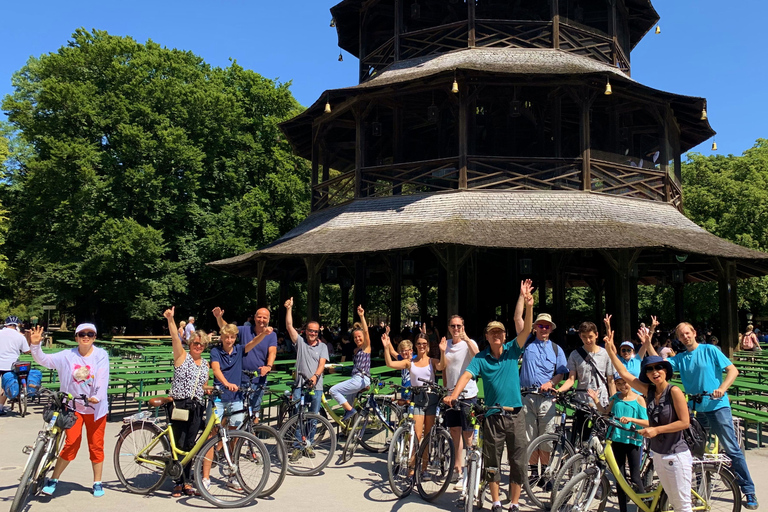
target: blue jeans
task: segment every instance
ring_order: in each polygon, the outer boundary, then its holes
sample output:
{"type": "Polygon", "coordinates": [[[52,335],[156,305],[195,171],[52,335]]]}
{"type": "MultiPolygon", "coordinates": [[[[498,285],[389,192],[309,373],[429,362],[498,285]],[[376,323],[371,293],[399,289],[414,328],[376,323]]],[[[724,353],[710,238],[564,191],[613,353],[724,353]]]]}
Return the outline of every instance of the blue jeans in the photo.
{"type": "MultiPolygon", "coordinates": [[[[322,404],[322,397],[323,393],[322,389],[318,390],[316,388],[314,395],[310,395],[307,391],[305,397],[305,401],[310,401],[309,412],[314,413],[318,413],[322,404]]],[[[310,420],[309,431],[309,438],[310,442],[313,442],[316,431],[316,420],[310,420]]],[[[295,432],[296,442],[293,447],[295,449],[300,449],[301,445],[301,431],[297,424],[297,428],[295,432]]],[[[293,400],[298,400],[300,397],[300,393],[304,390],[301,388],[294,389],[293,400]]]]}
{"type": "Polygon", "coordinates": [[[737,438],[733,425],[733,420],[730,406],[707,412],[697,411],[697,419],[708,433],[717,435],[719,439],[719,443],[727,455],[732,461],[732,469],[736,476],[740,487],[744,494],[755,494],[755,487],[748,469],[744,454],[737,442],[737,438]]]}
{"type": "MultiPolygon", "coordinates": [[[[258,387],[250,393],[249,399],[250,399],[252,418],[259,418],[263,397],[265,391],[265,387],[258,387]]],[[[266,377],[257,377],[251,381],[254,386],[267,386],[266,377]]]]}
{"type": "Polygon", "coordinates": [[[352,376],[349,380],[342,382],[331,387],[330,392],[334,400],[336,400],[339,405],[342,405],[354,399],[357,393],[366,387],[370,385],[370,377],[357,374],[352,376]]]}

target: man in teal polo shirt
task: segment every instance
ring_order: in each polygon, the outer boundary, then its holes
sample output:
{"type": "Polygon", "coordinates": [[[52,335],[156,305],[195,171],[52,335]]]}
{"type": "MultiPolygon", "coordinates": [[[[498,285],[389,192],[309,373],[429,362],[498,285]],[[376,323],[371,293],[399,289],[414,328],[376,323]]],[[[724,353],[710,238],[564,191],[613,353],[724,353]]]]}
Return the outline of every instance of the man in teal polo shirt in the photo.
{"type": "MultiPolygon", "coordinates": [[[[497,321],[491,321],[486,328],[486,338],[489,343],[489,347],[477,354],[459,379],[451,395],[445,398],[446,403],[451,404],[457,400],[464,388],[472,378],[483,378],[486,407],[497,407],[487,412],[483,427],[483,448],[484,464],[489,473],[491,497],[493,501],[492,512],[502,512],[499,493],[500,473],[499,469],[505,443],[509,457],[511,493],[509,511],[514,512],[519,510],[518,503],[525,474],[526,430],[520,390],[518,360],[522,352],[526,337],[524,336],[505,343],[506,331],[504,325],[497,321]]],[[[531,333],[533,300],[531,293],[532,287],[530,283],[523,283],[520,290],[524,292],[526,306],[525,321],[522,333],[531,333]]]]}

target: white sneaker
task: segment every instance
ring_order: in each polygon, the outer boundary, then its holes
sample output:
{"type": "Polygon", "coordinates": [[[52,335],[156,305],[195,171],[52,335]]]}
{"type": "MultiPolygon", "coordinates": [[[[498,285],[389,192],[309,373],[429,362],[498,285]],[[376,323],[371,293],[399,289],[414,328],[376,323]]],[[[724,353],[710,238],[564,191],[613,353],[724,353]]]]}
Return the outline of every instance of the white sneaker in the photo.
{"type": "Polygon", "coordinates": [[[202,481],[202,485],[206,490],[210,490],[211,483],[209,478],[203,478],[202,481]]]}

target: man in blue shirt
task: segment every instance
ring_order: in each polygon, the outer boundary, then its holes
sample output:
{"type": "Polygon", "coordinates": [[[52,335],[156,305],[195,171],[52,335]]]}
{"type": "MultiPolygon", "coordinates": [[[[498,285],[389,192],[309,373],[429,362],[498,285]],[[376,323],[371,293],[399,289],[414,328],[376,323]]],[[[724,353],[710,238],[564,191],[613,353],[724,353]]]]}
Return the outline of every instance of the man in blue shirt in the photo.
{"type": "MultiPolygon", "coordinates": [[[[718,436],[721,446],[732,461],[732,467],[745,498],[743,506],[751,511],[758,508],[754,485],[743,453],[737,441],[727,391],[739,374],[738,370],[724,354],[714,346],[697,343],[695,328],[690,324],[684,321],[676,327],[676,337],[687,349],[668,359],[673,369],[679,373],[686,392],[692,394],[709,392],[710,396],[703,397],[702,403],[696,405],[697,418],[704,428],[718,436]],[[723,371],[727,374],[723,380],[723,371]]],[[[644,341],[644,345],[652,356],[656,354],[648,336],[644,341]]]]}
{"type": "MultiPolygon", "coordinates": [[[[493,503],[492,512],[502,512],[499,495],[500,467],[503,450],[506,444],[510,466],[510,512],[517,512],[522,483],[526,473],[525,468],[526,437],[525,432],[525,416],[523,412],[519,378],[518,361],[525,343],[525,337],[517,337],[512,341],[505,343],[506,330],[502,322],[492,321],[486,326],[486,336],[489,346],[474,357],[458,381],[451,395],[443,400],[450,405],[455,402],[470,380],[478,377],[483,379],[486,405],[490,407],[497,406],[486,413],[486,418],[483,424],[483,455],[493,503]]],[[[526,314],[522,332],[531,332],[533,300],[530,281],[521,283],[521,291],[524,295],[526,314]]]]}
{"type": "MultiPolygon", "coordinates": [[[[250,398],[253,409],[255,424],[258,420],[264,391],[267,384],[267,375],[272,369],[277,353],[277,332],[271,331],[266,336],[263,341],[245,355],[242,370],[250,372],[258,372],[251,383],[260,388],[252,394],[250,398]]],[[[263,333],[269,325],[270,313],[267,308],[259,308],[254,315],[254,324],[250,326],[238,326],[238,337],[237,344],[244,346],[257,336],[263,333]]],[[[213,313],[221,330],[227,323],[223,318],[224,311],[218,307],[214,307],[213,313]]]]}

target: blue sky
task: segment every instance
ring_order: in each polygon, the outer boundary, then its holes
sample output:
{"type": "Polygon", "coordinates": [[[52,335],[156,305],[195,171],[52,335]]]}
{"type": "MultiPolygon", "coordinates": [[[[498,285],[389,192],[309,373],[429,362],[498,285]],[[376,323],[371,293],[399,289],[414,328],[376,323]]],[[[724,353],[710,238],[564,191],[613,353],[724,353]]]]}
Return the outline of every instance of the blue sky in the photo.
{"type": "MultiPolygon", "coordinates": [[[[66,42],[77,27],[102,29],[116,35],[128,35],[141,42],[151,39],[164,46],[192,51],[213,65],[226,66],[233,57],[243,66],[270,78],[292,82],[292,93],[304,106],[313,103],[323,90],[357,83],[357,60],[344,52],[344,62],[337,62],[339,52],[335,29],[330,28],[330,8],[337,0],[264,1],[260,0],[133,0],[129,2],[82,0],[38,0],[34,2],[4,2],[3,54],[0,60],[0,95],[11,93],[11,74],[21,68],[29,57],[55,51],[66,42]]],[[[765,97],[768,69],[765,61],[764,20],[768,19],[768,3],[764,0],[739,0],[733,3],[711,0],[655,0],[654,5],[661,17],[661,35],[648,34],[632,54],[633,78],[652,87],[681,94],[707,97],[710,123],[718,133],[716,140],[720,154],[740,154],[753,145],[757,138],[768,138],[768,102],[765,97]]],[[[709,141],[694,150],[711,154],[709,141]]]]}

